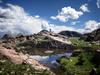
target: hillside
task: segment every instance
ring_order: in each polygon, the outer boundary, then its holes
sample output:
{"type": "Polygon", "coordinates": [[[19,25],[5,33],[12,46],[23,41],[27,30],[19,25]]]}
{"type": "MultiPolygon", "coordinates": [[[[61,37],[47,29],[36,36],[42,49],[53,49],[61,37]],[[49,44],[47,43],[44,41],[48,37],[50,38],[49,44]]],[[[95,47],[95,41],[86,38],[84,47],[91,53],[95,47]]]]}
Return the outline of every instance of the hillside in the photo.
{"type": "Polygon", "coordinates": [[[100,41],[100,28],[98,29],[93,31],[93,32],[85,34],[84,34],[83,38],[84,36],[83,40],[84,39],[87,41],[100,41]]]}
{"type": "Polygon", "coordinates": [[[59,34],[69,37],[81,37],[82,35],[83,34],[73,31],[61,31],[59,34]]]}
{"type": "MultiPolygon", "coordinates": [[[[77,54],[78,54],[85,51],[88,52],[88,51],[92,53],[95,51],[98,53],[100,48],[100,43],[99,45],[97,44],[93,44],[89,42],[86,40],[84,40],[84,37],[81,38],[77,36],[78,37],[70,36],[72,37],[61,35],[62,34],[58,34],[44,30],[43,30],[38,33],[33,35],[28,35],[26,36],[21,34],[16,36],[17,37],[14,37],[8,34],[5,34],[0,41],[0,54],[4,56],[3,58],[3,60],[1,59],[0,61],[2,61],[4,60],[4,57],[5,57],[11,61],[12,62],[13,62],[12,66],[10,66],[10,68],[14,67],[16,69],[12,71],[16,71],[18,65],[14,65],[17,64],[21,65],[19,66],[25,67],[25,70],[22,71],[24,72],[27,68],[32,68],[38,71],[47,69],[48,72],[52,74],[49,75],[56,75],[55,74],[56,72],[55,70],[61,69],[60,70],[62,70],[62,68],[60,67],[57,69],[57,67],[54,71],[52,71],[52,68],[48,67],[45,63],[45,65],[38,60],[37,60],[31,57],[34,56],[39,55],[39,57],[44,56],[48,56],[52,57],[52,55],[58,56],[57,55],[57,54],[60,55],[61,53],[62,57],[61,58],[65,57],[64,60],[69,60],[67,61],[70,62],[74,63],[74,62],[73,62],[68,59],[74,60],[72,61],[78,61],[80,62],[77,58],[81,57],[77,55],[77,54]],[[72,53],[72,55],[74,55],[75,54],[76,56],[72,56],[71,58],[68,58],[65,56],[62,55],[67,52],[67,50],[72,53]],[[24,64],[22,63],[26,64],[26,65],[22,65],[24,64]],[[29,65],[32,67],[29,67],[30,66],[26,66],[29,65]],[[56,50],[57,49],[59,50],[56,50]],[[73,57],[73,59],[72,58],[73,57]]],[[[99,29],[93,32],[88,34],[83,34],[86,35],[89,37],[89,35],[93,36],[92,35],[96,36],[97,37],[95,41],[95,37],[94,36],[94,40],[95,42],[99,41],[99,29]]],[[[91,71],[92,67],[86,66],[85,66],[86,68],[82,69],[83,72],[86,73],[84,72],[89,73],[86,71],[91,71]]],[[[66,71],[66,69],[61,63],[54,58],[51,59],[53,59],[64,68],[65,68],[66,71]]],[[[8,66],[7,63],[11,65],[11,63],[8,63],[10,62],[6,60],[6,62],[4,63],[0,62],[1,63],[4,65],[8,66]]],[[[72,68],[76,70],[76,73],[78,73],[76,68],[77,68],[77,66],[76,64],[78,62],[75,62],[75,64],[73,64],[71,65],[73,66],[75,65],[76,67],[74,68],[72,68]]],[[[91,64],[87,63],[89,64],[87,65],[92,65],[92,62],[91,64]]],[[[63,75],[63,70],[62,73],[61,75],[63,75]]],[[[7,70],[6,68],[5,66],[5,70],[7,70]]],[[[20,73],[19,69],[18,72],[20,73]]],[[[53,60],[52,64],[54,62],[53,60]]],[[[71,68],[71,66],[68,67],[71,68]]],[[[31,71],[29,73],[31,73],[32,69],[31,71]]],[[[41,73],[45,74],[42,72],[41,72],[41,73]]],[[[56,74],[57,75],[59,75],[60,74],[56,74]]],[[[51,65],[50,62],[49,64],[51,65]]],[[[70,64],[70,63],[67,63],[69,64],[70,64]]],[[[80,69],[79,67],[78,69],[80,69]]],[[[11,71],[10,69],[9,71],[11,71]]],[[[25,72],[27,73],[29,72],[25,72]]],[[[46,74],[48,75],[50,74],[46,74]]],[[[93,57],[93,54],[92,55],[93,57]]],[[[84,65],[83,66],[84,68],[84,65]]],[[[21,67],[20,68],[21,70],[21,67]]]]}
{"type": "MultiPolygon", "coordinates": [[[[39,53],[35,52],[31,52],[34,51],[35,48],[39,48],[38,49],[40,48],[48,50],[48,49],[60,49],[69,50],[73,50],[75,48],[72,44],[69,38],[65,36],[51,32],[44,30],[43,30],[37,34],[24,36],[25,35],[22,35],[14,37],[10,37],[6,35],[6,38],[5,35],[3,37],[1,41],[4,45],[4,46],[8,48],[12,48],[12,47],[18,50],[18,51],[22,51],[26,53],[28,53],[26,52],[33,54],[31,53],[41,54],[38,52],[39,53]]],[[[58,52],[56,50],[54,51],[58,52]]]]}

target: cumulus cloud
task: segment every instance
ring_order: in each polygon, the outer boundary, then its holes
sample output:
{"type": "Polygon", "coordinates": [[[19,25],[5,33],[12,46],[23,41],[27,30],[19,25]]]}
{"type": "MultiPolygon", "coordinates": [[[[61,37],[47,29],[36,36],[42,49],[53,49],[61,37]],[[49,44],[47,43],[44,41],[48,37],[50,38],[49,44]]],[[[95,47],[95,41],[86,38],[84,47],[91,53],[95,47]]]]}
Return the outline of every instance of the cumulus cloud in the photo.
{"type": "MultiPolygon", "coordinates": [[[[51,29],[52,31],[57,33],[64,30],[75,31],[83,33],[83,31],[88,29],[88,30],[90,29],[91,31],[95,29],[99,26],[100,26],[100,23],[99,23],[95,21],[90,21],[86,23],[86,25],[85,30],[84,28],[82,29],[77,29],[73,27],[69,27],[64,25],[59,25],[51,24],[47,21],[43,19],[40,18],[40,16],[32,16],[25,12],[25,10],[21,7],[16,5],[8,4],[7,3],[7,7],[0,7],[0,34],[1,36],[8,33],[16,35],[14,34],[18,34],[21,33],[27,35],[40,32],[42,29],[42,25],[46,27],[47,30],[51,29]],[[92,25],[94,26],[91,26],[92,25]]],[[[64,10],[63,13],[66,13],[67,11],[65,12],[64,10]]],[[[78,16],[73,16],[73,18],[76,17],[78,16]]],[[[61,12],[60,14],[62,14],[61,12]]]]}
{"type": "Polygon", "coordinates": [[[85,27],[83,28],[78,29],[75,31],[82,33],[82,34],[87,33],[89,33],[99,28],[100,28],[100,22],[98,22],[94,20],[88,20],[90,21],[86,21],[84,24],[85,27]]]}
{"type": "Polygon", "coordinates": [[[70,19],[76,20],[77,19],[82,15],[83,15],[83,12],[82,11],[78,11],[73,8],[69,6],[70,7],[66,7],[62,8],[61,12],[59,12],[57,16],[51,16],[51,20],[52,19],[56,20],[57,19],[63,22],[65,22],[69,20],[70,19]]]}
{"type": "Polygon", "coordinates": [[[97,4],[96,2],[98,8],[100,8],[100,0],[97,0],[97,4]]]}
{"type": "Polygon", "coordinates": [[[100,28],[100,22],[98,22],[94,20],[88,20],[90,21],[86,21],[84,24],[85,27],[80,29],[78,29],[75,31],[82,33],[82,34],[87,33],[89,33],[99,28],[100,28]]]}
{"type": "Polygon", "coordinates": [[[80,9],[84,12],[89,12],[88,5],[89,4],[83,4],[85,5],[81,5],[80,9]]]}
{"type": "Polygon", "coordinates": [[[87,33],[91,32],[99,28],[100,28],[100,22],[98,22],[94,20],[90,20],[85,23],[85,27],[84,32],[87,33]]]}
{"type": "Polygon", "coordinates": [[[14,35],[17,34],[21,33],[27,35],[40,32],[42,29],[41,25],[44,25],[45,26],[47,30],[52,29],[52,31],[56,32],[57,33],[63,30],[72,30],[70,31],[76,30],[76,29],[72,27],[68,27],[63,25],[59,25],[51,24],[47,21],[40,18],[38,17],[40,16],[35,15],[37,16],[31,16],[27,13],[25,11],[22,7],[16,5],[8,4],[7,3],[7,7],[3,8],[5,7],[0,7],[0,34],[3,35],[7,33],[14,34],[14,35]]]}
{"type": "Polygon", "coordinates": [[[41,22],[43,22],[46,26],[48,23],[48,22],[44,20],[40,19],[38,19],[35,17],[31,16],[27,13],[26,13],[22,7],[15,5],[9,4],[8,3],[6,8],[4,8],[0,7],[0,32],[7,33],[16,34],[20,33],[25,34],[32,34],[38,32],[42,29],[41,26],[41,22]]]}

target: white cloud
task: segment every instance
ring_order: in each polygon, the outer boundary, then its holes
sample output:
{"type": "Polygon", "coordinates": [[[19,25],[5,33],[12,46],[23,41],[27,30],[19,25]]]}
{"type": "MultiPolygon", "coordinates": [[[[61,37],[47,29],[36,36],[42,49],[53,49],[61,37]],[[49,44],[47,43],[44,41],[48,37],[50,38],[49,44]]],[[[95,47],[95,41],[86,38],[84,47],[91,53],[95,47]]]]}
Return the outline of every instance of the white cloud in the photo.
{"type": "Polygon", "coordinates": [[[56,17],[52,16],[50,18],[54,20],[56,20],[56,17]]]}
{"type": "Polygon", "coordinates": [[[52,19],[56,20],[57,19],[63,22],[65,22],[69,20],[70,19],[76,20],[77,19],[82,15],[83,15],[83,12],[82,11],[78,11],[73,8],[69,6],[70,7],[66,7],[62,8],[61,12],[59,12],[57,16],[51,16],[51,20],[52,19]]]}
{"type": "Polygon", "coordinates": [[[88,5],[89,4],[83,4],[85,5],[81,5],[80,9],[84,12],[89,12],[88,5]]]}
{"type": "Polygon", "coordinates": [[[77,30],[75,28],[62,25],[58,25],[50,24],[49,28],[52,28],[50,29],[57,33],[61,31],[66,31],[64,30],[72,31],[77,30]]]}
{"type": "MultiPolygon", "coordinates": [[[[96,22],[97,21],[92,21],[92,24],[91,21],[87,22],[86,25],[85,30],[84,28],[82,29],[77,29],[73,27],[69,27],[64,25],[59,25],[51,24],[47,21],[35,16],[31,16],[27,13],[25,11],[22,7],[16,5],[8,4],[6,5],[9,7],[4,8],[0,7],[0,34],[2,34],[2,35],[7,33],[16,34],[20,33],[25,34],[31,34],[40,32],[42,29],[41,25],[44,25],[45,26],[47,30],[52,29],[52,31],[56,32],[57,33],[64,30],[75,31],[83,33],[87,28],[89,28],[93,30],[96,29],[97,27],[100,26],[100,23],[96,22]],[[95,26],[93,27],[90,25],[93,25],[94,24],[96,25],[96,28],[95,27],[95,26]],[[89,24],[90,26],[88,26],[89,24]]],[[[62,12],[65,13],[67,12],[62,12]]]]}
{"type": "Polygon", "coordinates": [[[9,7],[5,8],[0,7],[0,32],[7,33],[16,34],[20,33],[27,34],[31,34],[39,32],[42,28],[41,27],[41,22],[42,22],[47,25],[49,23],[46,21],[41,19],[37,19],[36,17],[31,16],[27,13],[26,13],[22,7],[16,5],[8,4],[7,6],[9,7]]]}
{"type": "Polygon", "coordinates": [[[84,28],[80,28],[82,29],[77,29],[76,31],[82,34],[87,33],[87,31],[86,33],[84,28]]]}
{"type": "Polygon", "coordinates": [[[89,33],[99,28],[100,28],[100,22],[98,22],[94,20],[90,20],[86,22],[85,23],[84,25],[86,26],[84,28],[78,29],[75,31],[82,33],[82,34],[87,33],[89,33]]]}
{"type": "Polygon", "coordinates": [[[57,33],[63,30],[72,30],[70,31],[76,30],[76,29],[72,27],[68,27],[63,25],[59,25],[51,24],[47,21],[39,18],[39,16],[34,16],[34,17],[29,15],[29,14],[25,12],[23,8],[19,6],[10,4],[7,4],[8,7],[4,8],[0,7],[0,34],[4,35],[5,34],[7,33],[16,34],[20,33],[25,34],[30,34],[37,33],[42,30],[41,24],[42,25],[44,25],[48,31],[51,27],[52,31],[53,31],[57,33]]]}
{"type": "Polygon", "coordinates": [[[81,22],[79,21],[74,21],[73,20],[72,25],[75,25],[81,22]]]}
{"type": "Polygon", "coordinates": [[[98,8],[100,8],[100,0],[97,0],[97,4],[96,2],[98,8]]]}
{"type": "Polygon", "coordinates": [[[94,20],[90,20],[86,22],[85,25],[85,30],[84,28],[85,31],[83,32],[87,33],[88,31],[88,33],[93,31],[99,28],[100,28],[100,22],[98,22],[94,20]]]}
{"type": "Polygon", "coordinates": [[[36,15],[35,18],[40,18],[40,16],[38,15],[36,15]]]}
{"type": "Polygon", "coordinates": [[[84,25],[86,26],[83,28],[74,30],[76,31],[83,34],[85,33],[89,33],[99,28],[100,28],[100,22],[98,22],[94,20],[90,20],[86,22],[85,23],[84,25]]]}

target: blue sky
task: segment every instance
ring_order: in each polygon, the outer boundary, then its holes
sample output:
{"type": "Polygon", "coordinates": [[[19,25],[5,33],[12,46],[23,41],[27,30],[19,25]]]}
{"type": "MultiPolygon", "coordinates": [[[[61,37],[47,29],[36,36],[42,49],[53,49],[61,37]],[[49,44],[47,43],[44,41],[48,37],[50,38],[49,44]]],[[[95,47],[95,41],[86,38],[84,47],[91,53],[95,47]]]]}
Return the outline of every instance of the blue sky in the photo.
{"type": "Polygon", "coordinates": [[[94,24],[98,24],[95,26],[99,26],[100,28],[100,15],[99,17],[100,13],[100,0],[2,0],[0,3],[0,7],[4,7],[8,4],[12,4],[13,6],[16,5],[22,8],[23,8],[23,10],[31,16],[35,16],[38,15],[38,18],[41,19],[42,19],[49,22],[51,24],[53,24],[59,26],[63,26],[61,25],[68,27],[70,27],[78,29],[82,29],[86,28],[86,25],[87,24],[91,24],[90,26],[91,27],[87,26],[89,28],[93,27],[91,25],[94,24]],[[76,12],[74,13],[72,15],[72,12],[76,12]],[[83,4],[83,8],[81,8],[82,6],[83,4]],[[91,23],[86,23],[88,22],[89,22],[91,23]],[[64,10],[62,9],[65,8],[64,10]]]}

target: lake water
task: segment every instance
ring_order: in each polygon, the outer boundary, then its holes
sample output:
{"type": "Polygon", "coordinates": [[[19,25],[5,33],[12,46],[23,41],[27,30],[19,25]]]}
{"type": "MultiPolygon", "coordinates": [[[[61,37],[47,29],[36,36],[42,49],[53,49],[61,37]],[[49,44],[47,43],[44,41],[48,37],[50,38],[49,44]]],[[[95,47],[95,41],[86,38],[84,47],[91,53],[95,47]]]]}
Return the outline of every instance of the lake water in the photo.
{"type": "Polygon", "coordinates": [[[69,58],[72,54],[72,52],[65,51],[67,52],[56,54],[51,54],[45,55],[44,53],[44,56],[42,55],[43,56],[39,55],[35,55],[31,56],[31,58],[36,60],[49,67],[54,67],[59,66],[59,62],[58,64],[56,60],[64,56],[64,57],[68,57],[69,58]]]}

